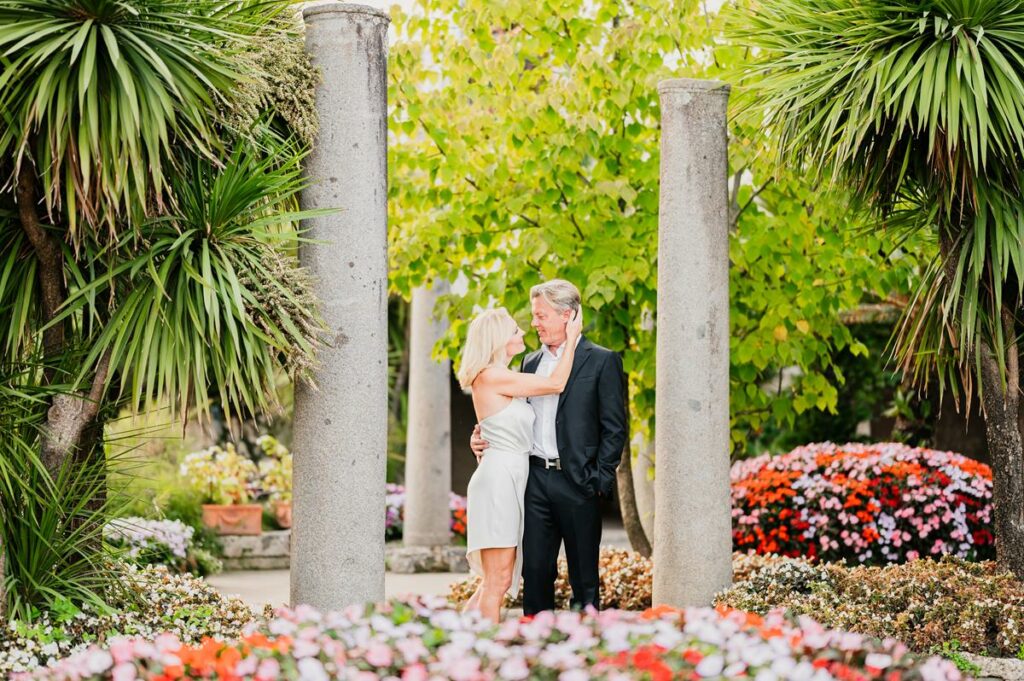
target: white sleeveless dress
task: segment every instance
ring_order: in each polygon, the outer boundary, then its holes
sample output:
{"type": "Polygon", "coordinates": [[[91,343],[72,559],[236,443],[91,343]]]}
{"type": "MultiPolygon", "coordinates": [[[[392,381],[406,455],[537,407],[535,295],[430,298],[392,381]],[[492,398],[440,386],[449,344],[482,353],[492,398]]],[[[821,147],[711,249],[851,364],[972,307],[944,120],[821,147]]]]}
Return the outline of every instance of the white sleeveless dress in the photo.
{"type": "Polygon", "coordinates": [[[524,498],[529,469],[529,455],[533,445],[534,410],[524,399],[514,398],[504,409],[480,421],[482,436],[489,445],[469,482],[467,496],[467,559],[472,573],[483,576],[479,550],[488,548],[517,547],[512,583],[507,593],[514,598],[518,594],[522,568],[522,540],[524,528],[524,498]]]}

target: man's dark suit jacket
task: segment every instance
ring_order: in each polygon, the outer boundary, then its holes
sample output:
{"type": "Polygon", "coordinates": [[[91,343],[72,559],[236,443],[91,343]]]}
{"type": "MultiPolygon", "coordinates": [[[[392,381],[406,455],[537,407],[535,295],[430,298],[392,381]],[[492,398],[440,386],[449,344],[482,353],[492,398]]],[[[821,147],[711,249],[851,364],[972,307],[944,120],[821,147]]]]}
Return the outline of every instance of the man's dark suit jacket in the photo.
{"type": "MultiPolygon", "coordinates": [[[[556,438],[562,469],[583,494],[588,497],[598,493],[604,496],[610,495],[616,480],[616,469],[620,462],[627,432],[625,401],[626,388],[622,362],[617,353],[597,345],[582,337],[577,347],[572,369],[566,388],[559,397],[556,421],[556,438]]],[[[522,363],[522,370],[534,374],[542,358],[542,349],[526,355],[522,363]]]]}

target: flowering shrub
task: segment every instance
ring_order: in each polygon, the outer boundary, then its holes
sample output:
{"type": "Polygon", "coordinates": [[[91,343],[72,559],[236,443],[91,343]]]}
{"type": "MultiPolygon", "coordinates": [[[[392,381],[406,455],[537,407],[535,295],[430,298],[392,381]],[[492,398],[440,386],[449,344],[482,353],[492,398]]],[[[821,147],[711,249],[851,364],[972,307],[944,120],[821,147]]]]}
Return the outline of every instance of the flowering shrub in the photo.
{"type": "MultiPolygon", "coordinates": [[[[401,539],[403,532],[403,518],[405,499],[405,487],[396,484],[386,483],[386,492],[385,540],[389,541],[401,539]]],[[[466,498],[450,491],[449,496],[449,509],[451,514],[450,527],[453,536],[459,541],[464,543],[466,539],[466,498]]]]}
{"type": "Polygon", "coordinates": [[[848,567],[838,564],[815,564],[799,559],[788,559],[767,565],[719,596],[719,603],[763,614],[775,608],[784,608],[795,614],[811,615],[829,627],[853,630],[875,636],[893,636],[917,651],[929,651],[955,639],[962,651],[1006,657],[1017,656],[1024,645],[1024,584],[992,562],[970,562],[948,556],[938,561],[924,559],[902,564],[848,567]]]}
{"type": "Polygon", "coordinates": [[[196,545],[193,538],[196,529],[178,520],[156,520],[137,517],[113,519],[103,529],[104,540],[111,546],[123,550],[120,558],[136,565],[163,565],[176,572],[193,572],[199,574],[207,574],[221,570],[220,560],[208,550],[196,545]]]}
{"type": "Polygon", "coordinates": [[[116,518],[103,528],[104,540],[112,547],[123,549],[122,558],[138,565],[158,564],[176,567],[185,564],[194,532],[193,528],[177,520],[153,520],[136,517],[116,518]]]}
{"type": "Polygon", "coordinates": [[[126,549],[126,556],[134,562],[149,563],[176,563],[186,558],[194,529],[178,520],[153,520],[136,517],[114,519],[103,528],[104,539],[113,546],[126,549]]]}
{"type": "Polygon", "coordinates": [[[204,450],[187,454],[180,467],[180,474],[187,479],[193,489],[202,495],[205,503],[220,504],[246,504],[256,494],[258,487],[257,468],[251,460],[237,453],[233,445],[228,443],[225,448],[214,446],[204,450]]]}
{"type": "MultiPolygon", "coordinates": [[[[620,549],[601,547],[599,561],[601,605],[602,609],[618,608],[628,610],[642,610],[652,606],[652,561],[636,552],[620,549]]],[[[733,573],[735,581],[741,581],[763,567],[790,560],[776,555],[743,554],[733,553],[733,573]]],[[[566,609],[570,608],[571,588],[569,583],[567,564],[564,558],[559,558],[555,586],[555,600],[557,609],[566,609]]],[[[448,597],[449,601],[457,605],[466,602],[480,583],[480,577],[472,576],[451,585],[448,597]]],[[[521,594],[514,599],[506,596],[505,607],[522,607],[521,594]]]]}
{"type": "Polygon", "coordinates": [[[288,449],[279,443],[277,439],[269,435],[262,435],[256,440],[266,456],[259,463],[261,491],[268,495],[268,499],[272,502],[287,502],[292,500],[292,455],[288,449]]]}
{"type": "Polygon", "coordinates": [[[88,606],[61,614],[43,613],[38,620],[31,623],[12,621],[0,628],[0,678],[7,678],[10,673],[30,671],[45,665],[54,658],[63,658],[96,642],[106,644],[116,637],[139,636],[151,640],[170,633],[179,641],[196,645],[208,636],[235,638],[241,635],[244,626],[254,621],[254,612],[240,600],[223,596],[200,579],[187,575],[172,574],[164,567],[140,567],[121,563],[118,568],[123,570],[122,580],[132,585],[142,596],[143,606],[108,597],[109,604],[116,610],[112,613],[100,613],[88,606]]]}
{"type": "Polygon", "coordinates": [[[962,678],[953,664],[939,658],[915,659],[903,645],[890,639],[878,644],[855,634],[828,630],[806,617],[788,620],[778,613],[762,617],[728,609],[693,608],[682,612],[664,607],[639,613],[610,610],[585,615],[570,611],[542,613],[534,618],[511,619],[495,628],[475,614],[461,614],[446,607],[441,599],[419,598],[323,614],[307,607],[281,611],[264,626],[251,628],[237,643],[206,639],[201,645],[184,645],[172,636],[114,641],[107,649],[94,647],[33,675],[44,679],[172,679],[176,678],[255,679],[401,678],[405,681],[548,678],[569,681],[589,679],[755,678],[762,679],[902,679],[949,680],[962,678]]]}
{"type": "Polygon", "coordinates": [[[391,483],[387,483],[385,500],[386,504],[385,527],[385,537],[386,541],[397,540],[401,538],[403,533],[403,515],[405,495],[404,491],[404,487],[391,483]]]}
{"type": "Polygon", "coordinates": [[[781,456],[766,455],[735,463],[731,469],[734,548],[830,561],[842,560],[857,563],[880,564],[948,554],[971,559],[994,558],[994,539],[991,526],[992,506],[992,481],[990,467],[958,454],[911,447],[896,443],[835,445],[828,443],[803,446],[781,456]]]}
{"type": "MultiPolygon", "coordinates": [[[[633,551],[601,547],[599,559],[600,591],[602,609],[618,608],[628,610],[642,610],[651,606],[652,598],[652,561],[633,551]]],[[[557,609],[566,609],[570,607],[571,591],[566,560],[559,557],[557,575],[555,583],[555,603],[557,609]]],[[[457,605],[467,601],[480,583],[480,576],[471,576],[450,586],[448,600],[457,605]]],[[[515,598],[505,597],[505,607],[522,608],[522,592],[515,598]]]]}

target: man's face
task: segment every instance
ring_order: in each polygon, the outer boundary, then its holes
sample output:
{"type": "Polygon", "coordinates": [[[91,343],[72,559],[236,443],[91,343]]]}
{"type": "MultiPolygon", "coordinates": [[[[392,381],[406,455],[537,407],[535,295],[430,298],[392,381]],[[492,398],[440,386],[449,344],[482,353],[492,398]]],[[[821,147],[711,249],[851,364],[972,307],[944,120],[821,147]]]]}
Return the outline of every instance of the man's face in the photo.
{"type": "Polygon", "coordinates": [[[566,341],[565,327],[570,311],[560,313],[551,306],[543,296],[539,296],[532,299],[531,303],[532,313],[532,321],[531,326],[536,329],[541,343],[547,346],[557,347],[566,341]]]}

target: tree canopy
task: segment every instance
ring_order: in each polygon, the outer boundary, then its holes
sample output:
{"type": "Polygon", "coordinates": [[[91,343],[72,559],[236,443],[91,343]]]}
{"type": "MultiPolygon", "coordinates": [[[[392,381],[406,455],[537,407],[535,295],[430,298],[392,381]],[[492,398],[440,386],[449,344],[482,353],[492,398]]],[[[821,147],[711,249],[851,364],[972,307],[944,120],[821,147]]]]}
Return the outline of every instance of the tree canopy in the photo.
{"type": "MultiPolygon", "coordinates": [[[[431,277],[466,278],[467,291],[445,301],[451,324],[446,350],[454,359],[473,308],[494,302],[505,305],[523,322],[529,315],[528,287],[559,275],[580,285],[595,341],[623,353],[635,427],[653,427],[660,113],[656,83],[671,76],[728,80],[748,59],[747,51],[724,40],[720,16],[703,12],[701,3],[550,0],[544,3],[471,1],[455,7],[438,0],[421,0],[413,12],[393,16],[397,40],[390,52],[392,287],[403,296],[431,277]]],[[[835,409],[832,354],[844,348],[864,353],[838,312],[909,291],[919,260],[890,234],[853,235],[861,219],[842,195],[820,193],[798,167],[771,180],[776,169],[770,142],[752,125],[733,120],[730,126],[732,439],[735,452],[742,455],[768,423],[790,424],[808,409],[835,409]],[[779,370],[798,366],[798,378],[779,389],[779,370]]],[[[678,361],[686,361],[685,347],[679,349],[678,361]]]]}

